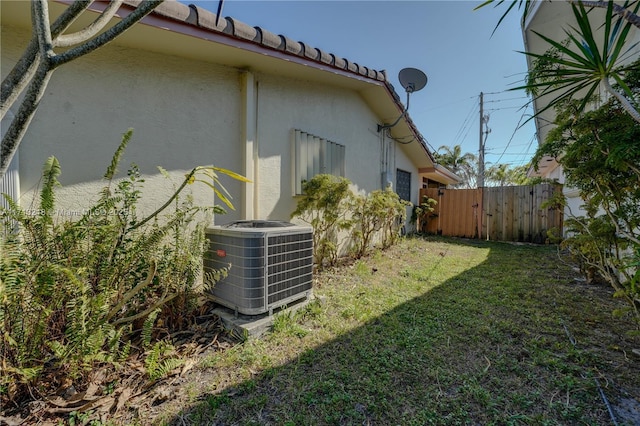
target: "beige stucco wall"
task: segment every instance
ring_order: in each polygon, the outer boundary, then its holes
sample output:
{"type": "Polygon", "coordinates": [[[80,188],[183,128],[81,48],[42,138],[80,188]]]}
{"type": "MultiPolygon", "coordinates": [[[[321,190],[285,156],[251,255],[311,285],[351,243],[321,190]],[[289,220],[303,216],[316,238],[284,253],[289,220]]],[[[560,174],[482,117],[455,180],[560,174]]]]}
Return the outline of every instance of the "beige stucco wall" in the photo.
{"type": "MultiPolygon", "coordinates": [[[[21,205],[28,208],[37,194],[43,162],[51,155],[55,155],[62,165],[61,188],[58,192],[58,205],[62,210],[79,211],[88,207],[104,184],[101,178],[125,130],[134,127],[134,136],[121,163],[121,175],[125,176],[129,163],[136,163],[145,177],[143,205],[147,212],[161,205],[184,175],[194,166],[212,164],[241,173],[246,164],[244,159],[243,70],[149,52],[130,49],[111,44],[55,71],[39,110],[20,148],[21,205]],[[157,172],[158,165],[172,172],[173,183],[168,181],[157,172]]],[[[383,141],[381,134],[376,131],[377,118],[357,92],[301,80],[293,80],[251,71],[255,88],[255,123],[258,160],[255,164],[255,219],[288,219],[296,204],[291,185],[291,131],[296,128],[344,145],[346,149],[346,177],[353,182],[355,191],[365,193],[381,188],[381,174],[386,166],[394,180],[396,167],[411,172],[413,197],[417,198],[420,181],[416,167],[396,143],[383,141]],[[387,164],[383,164],[382,152],[385,142],[392,147],[387,164]]],[[[2,76],[6,75],[30,36],[23,30],[2,26],[2,76]]],[[[223,180],[239,210],[215,219],[220,224],[241,218],[242,185],[227,178],[223,180]]],[[[212,192],[203,185],[193,186],[196,202],[206,205],[212,204],[212,192]]]]}
{"type": "MultiPolygon", "coordinates": [[[[21,204],[27,207],[38,190],[42,165],[49,155],[56,155],[62,166],[61,182],[63,186],[58,192],[58,206],[69,211],[77,211],[88,207],[98,191],[105,184],[100,180],[125,130],[134,127],[134,136],[121,162],[120,171],[124,177],[130,163],[136,163],[145,177],[143,206],[149,211],[161,205],[186,173],[194,166],[212,164],[234,170],[240,169],[241,153],[236,147],[239,142],[239,76],[235,70],[152,53],[123,49],[115,45],[109,45],[91,54],[64,66],[54,73],[39,109],[20,147],[21,204]],[[157,172],[160,165],[172,173],[174,183],[168,181],[157,172]]],[[[23,39],[29,35],[17,29],[2,27],[2,74],[9,63],[13,63],[18,52],[13,47],[17,38],[23,39]]],[[[212,203],[212,192],[202,185],[193,188],[196,202],[206,206],[212,203]]],[[[238,193],[240,184],[228,183],[228,190],[238,193]]]]}
{"type": "Polygon", "coordinates": [[[295,207],[292,185],[292,129],[299,129],[345,146],[345,177],[355,184],[353,190],[364,193],[380,188],[380,137],[376,131],[376,119],[361,98],[355,93],[308,82],[287,80],[274,76],[258,75],[257,123],[258,145],[260,161],[258,176],[258,211],[268,219],[287,219],[295,207]]]}

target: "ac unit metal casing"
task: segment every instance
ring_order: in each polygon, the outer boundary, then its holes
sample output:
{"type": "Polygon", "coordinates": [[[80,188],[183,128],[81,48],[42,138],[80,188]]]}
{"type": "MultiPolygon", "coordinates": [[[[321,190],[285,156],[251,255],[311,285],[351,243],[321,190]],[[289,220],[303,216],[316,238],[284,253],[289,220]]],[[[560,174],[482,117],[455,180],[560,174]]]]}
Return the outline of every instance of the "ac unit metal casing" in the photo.
{"type": "Polygon", "coordinates": [[[216,226],[206,229],[206,235],[210,242],[204,261],[205,271],[216,270],[230,266],[228,274],[225,278],[215,284],[211,292],[214,300],[218,303],[246,315],[262,314],[297,300],[310,297],[312,292],[313,264],[313,228],[277,221],[240,221],[221,226],[216,226]]]}

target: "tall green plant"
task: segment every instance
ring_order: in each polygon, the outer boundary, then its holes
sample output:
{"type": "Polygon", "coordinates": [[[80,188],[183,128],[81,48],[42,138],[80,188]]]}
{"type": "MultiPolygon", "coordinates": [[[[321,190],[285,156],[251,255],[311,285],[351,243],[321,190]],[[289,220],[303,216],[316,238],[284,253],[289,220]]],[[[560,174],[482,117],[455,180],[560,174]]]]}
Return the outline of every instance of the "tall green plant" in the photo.
{"type": "Polygon", "coordinates": [[[129,354],[131,341],[139,332],[149,344],[156,315],[168,326],[180,327],[203,289],[198,279],[201,273],[202,257],[206,245],[203,226],[196,221],[201,214],[224,213],[221,206],[205,207],[195,206],[189,196],[184,196],[184,190],[190,184],[200,181],[211,187],[225,204],[231,206],[229,195],[219,181],[218,174],[224,174],[243,181],[247,179],[218,167],[196,167],[188,174],[163,206],[147,216],[141,216],[138,207],[144,187],[144,180],[135,165],[130,168],[126,179],[114,180],[121,156],[132,135],[131,130],[126,133],[104,176],[106,184],[100,192],[98,201],[76,221],[55,221],[55,190],[61,170],[56,158],[50,158],[45,165],[40,209],[25,211],[7,196],[10,209],[1,211],[4,223],[18,222],[20,233],[2,238],[3,255],[0,264],[0,322],[3,330],[1,351],[3,372],[0,382],[0,398],[11,399],[30,386],[50,368],[64,369],[71,375],[82,374],[84,367],[94,362],[116,362],[129,354]]]}
{"type": "Polygon", "coordinates": [[[354,251],[355,256],[359,258],[366,254],[370,249],[377,234],[384,229],[386,234],[380,236],[384,246],[387,245],[392,241],[392,237],[388,234],[391,230],[390,225],[403,220],[400,212],[404,211],[405,204],[402,203],[397,195],[392,191],[388,189],[384,190],[377,190],[372,192],[366,196],[358,196],[354,198],[351,207],[353,228],[351,234],[354,251]]]}
{"type": "Polygon", "coordinates": [[[468,152],[463,154],[461,145],[456,145],[452,147],[444,145],[439,147],[438,151],[433,154],[438,163],[448,168],[459,176],[463,178],[463,181],[458,185],[470,188],[476,187],[477,178],[478,158],[473,154],[468,152]]]}
{"type": "MultiPolygon", "coordinates": [[[[640,323],[640,293],[637,286],[637,271],[635,267],[640,246],[640,125],[627,114],[617,98],[612,98],[601,107],[583,114],[578,101],[565,101],[557,111],[556,128],[550,132],[545,143],[537,151],[534,164],[545,155],[555,157],[563,167],[568,185],[578,188],[584,203],[585,215],[570,217],[567,221],[569,236],[564,243],[583,263],[583,268],[591,277],[596,273],[604,278],[615,288],[617,296],[626,298],[640,323]]],[[[633,91],[640,90],[640,60],[635,63],[636,70],[626,77],[626,85],[633,91]]]]}
{"type": "MultiPolygon", "coordinates": [[[[549,95],[553,98],[539,113],[556,106],[562,100],[576,98],[580,99],[578,106],[580,111],[584,110],[587,104],[593,101],[599,87],[603,86],[609,94],[617,98],[621,106],[636,122],[640,122],[640,114],[637,109],[638,105],[633,93],[624,81],[624,75],[633,69],[633,64],[625,64],[621,62],[636,45],[628,43],[629,33],[632,27],[631,23],[615,17],[612,0],[606,10],[603,32],[602,43],[599,43],[591,24],[588,11],[582,2],[570,5],[578,27],[569,26],[570,30],[564,30],[567,38],[564,42],[554,40],[540,33],[533,32],[550,45],[551,49],[543,54],[538,54],[531,52],[522,52],[536,60],[536,65],[529,73],[526,85],[519,88],[528,90],[535,96],[549,95]],[[618,85],[617,90],[612,87],[614,83],[618,85]]],[[[636,2],[629,10],[637,14],[640,2],[636,2]]]]}
{"type": "Polygon", "coordinates": [[[320,266],[335,264],[338,258],[339,238],[340,232],[347,230],[352,226],[348,216],[348,211],[353,195],[349,187],[349,180],[326,174],[320,174],[303,183],[303,190],[304,194],[298,201],[297,206],[291,217],[297,217],[313,227],[314,259],[316,264],[320,266]]]}
{"type": "Polygon", "coordinates": [[[429,220],[433,217],[433,213],[437,204],[437,200],[433,199],[426,195],[423,195],[421,202],[412,208],[411,222],[415,224],[417,232],[427,232],[427,228],[429,220]]]}
{"type": "Polygon", "coordinates": [[[384,220],[382,226],[381,242],[383,250],[397,243],[402,234],[407,216],[407,207],[412,205],[410,202],[401,200],[398,194],[392,191],[385,191],[381,200],[381,204],[380,208],[384,213],[384,220]]]}

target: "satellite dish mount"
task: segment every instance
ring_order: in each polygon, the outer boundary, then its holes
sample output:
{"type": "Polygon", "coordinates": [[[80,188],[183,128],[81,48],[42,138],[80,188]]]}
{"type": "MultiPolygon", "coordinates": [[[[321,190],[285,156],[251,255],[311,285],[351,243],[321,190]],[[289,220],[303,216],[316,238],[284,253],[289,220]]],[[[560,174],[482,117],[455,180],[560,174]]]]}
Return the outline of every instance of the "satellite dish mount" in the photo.
{"type": "Polygon", "coordinates": [[[410,94],[418,91],[422,89],[426,86],[428,80],[425,73],[415,68],[404,68],[399,73],[398,78],[407,95],[406,107],[403,112],[393,124],[383,125],[378,124],[377,129],[378,132],[393,127],[398,124],[401,119],[407,115],[409,107],[410,94]]]}

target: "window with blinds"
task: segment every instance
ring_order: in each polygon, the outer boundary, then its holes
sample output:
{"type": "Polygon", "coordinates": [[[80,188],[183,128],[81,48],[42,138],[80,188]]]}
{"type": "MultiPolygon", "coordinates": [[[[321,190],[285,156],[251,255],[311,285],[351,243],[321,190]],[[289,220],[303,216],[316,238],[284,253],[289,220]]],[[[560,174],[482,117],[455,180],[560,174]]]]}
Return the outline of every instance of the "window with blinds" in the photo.
{"type": "Polygon", "coordinates": [[[294,157],[295,161],[294,170],[294,195],[300,195],[303,193],[301,184],[319,174],[329,174],[341,177],[345,177],[345,146],[300,130],[295,129],[293,132],[294,157]]]}

